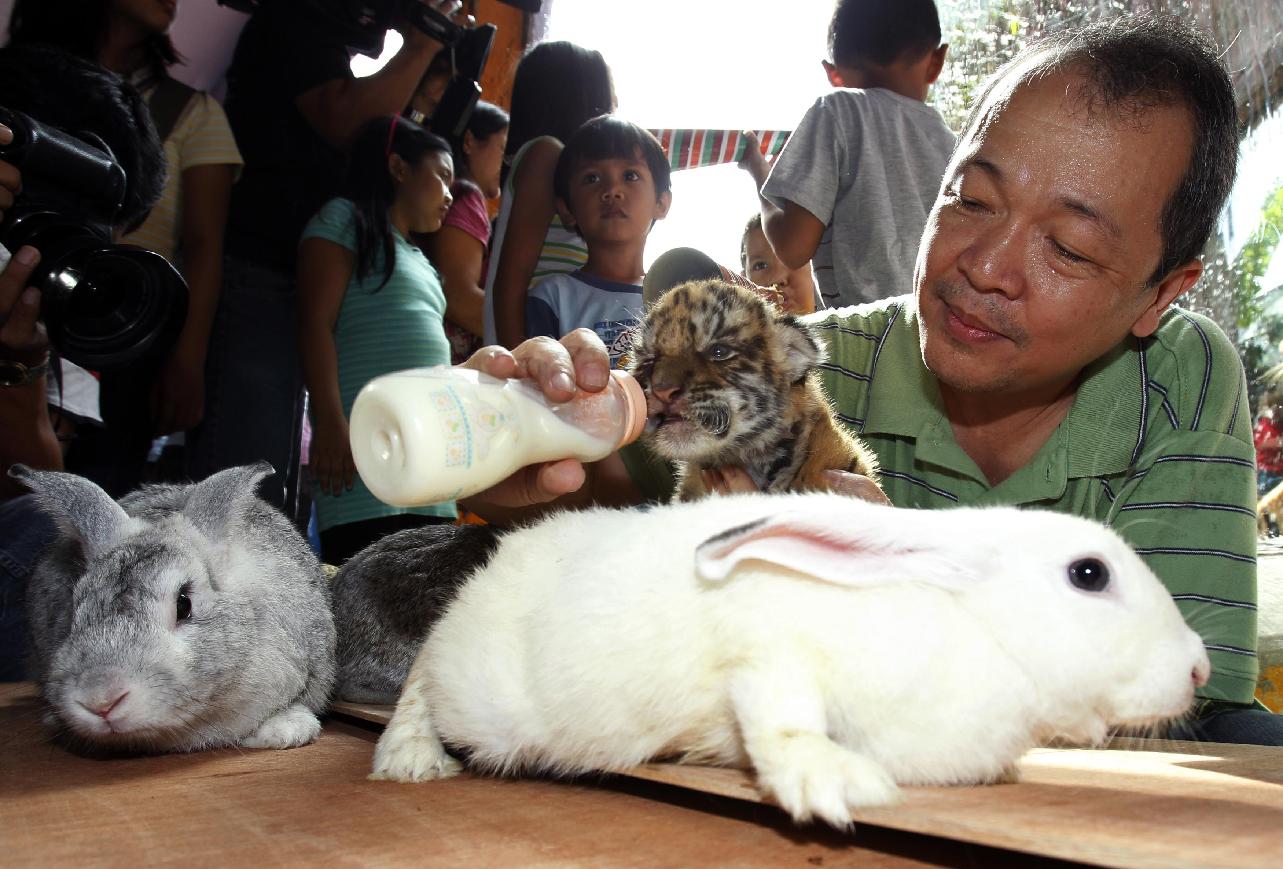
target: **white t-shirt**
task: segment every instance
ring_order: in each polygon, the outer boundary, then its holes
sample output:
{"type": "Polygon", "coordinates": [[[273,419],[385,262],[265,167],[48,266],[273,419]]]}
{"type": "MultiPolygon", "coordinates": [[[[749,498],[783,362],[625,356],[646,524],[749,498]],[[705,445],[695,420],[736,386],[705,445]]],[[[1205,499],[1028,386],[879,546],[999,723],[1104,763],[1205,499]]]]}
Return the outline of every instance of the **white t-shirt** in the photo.
{"type": "Polygon", "coordinates": [[[828,308],[863,303],[912,291],[912,277],[919,243],[956,139],[936,110],[921,102],[884,89],[837,89],[819,98],[804,117],[775,161],[762,193],[777,205],[792,200],[827,225],[812,261],[817,287],[828,308]]]}
{"type": "Polygon", "coordinates": [[[609,353],[612,367],[618,367],[619,359],[631,349],[633,332],[641,319],[644,305],[642,285],[618,283],[577,271],[567,274],[558,274],[545,278],[528,291],[526,307],[526,329],[529,337],[546,336],[558,339],[576,328],[590,328],[601,338],[609,353]]]}

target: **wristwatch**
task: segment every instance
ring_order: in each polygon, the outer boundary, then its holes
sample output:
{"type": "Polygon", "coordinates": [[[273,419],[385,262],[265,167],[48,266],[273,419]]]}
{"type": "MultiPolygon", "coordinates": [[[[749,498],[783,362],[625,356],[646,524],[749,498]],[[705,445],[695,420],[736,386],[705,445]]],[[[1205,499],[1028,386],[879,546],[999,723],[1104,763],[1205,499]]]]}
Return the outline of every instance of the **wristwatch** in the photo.
{"type": "Polygon", "coordinates": [[[49,367],[49,360],[47,356],[44,361],[35,365],[28,365],[17,361],[0,359],[0,387],[20,386],[29,384],[46,374],[49,367]]]}

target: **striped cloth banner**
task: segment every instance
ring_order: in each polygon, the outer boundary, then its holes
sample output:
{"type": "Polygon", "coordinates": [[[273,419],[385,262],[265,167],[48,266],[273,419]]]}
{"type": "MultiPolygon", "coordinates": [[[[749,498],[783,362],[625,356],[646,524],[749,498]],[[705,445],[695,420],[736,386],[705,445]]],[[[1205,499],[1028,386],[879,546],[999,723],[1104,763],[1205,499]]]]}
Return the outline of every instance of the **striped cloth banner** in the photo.
{"type": "MultiPolygon", "coordinates": [[[[741,130],[654,129],[650,131],[658,138],[668,157],[673,171],[739,161],[745,151],[746,140],[741,130]]],[[[761,146],[762,153],[767,156],[774,156],[782,150],[791,131],[759,130],[754,132],[761,146]]]]}

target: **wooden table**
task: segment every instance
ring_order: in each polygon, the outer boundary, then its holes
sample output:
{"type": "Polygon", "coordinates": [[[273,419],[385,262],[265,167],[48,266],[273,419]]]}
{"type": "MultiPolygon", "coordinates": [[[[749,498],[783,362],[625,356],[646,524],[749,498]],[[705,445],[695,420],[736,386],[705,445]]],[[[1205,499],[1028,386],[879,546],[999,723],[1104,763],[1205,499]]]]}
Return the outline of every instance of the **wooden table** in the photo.
{"type": "Polygon", "coordinates": [[[408,786],[366,780],[378,727],[343,715],[330,719],[316,744],[286,752],[225,750],[187,755],[104,761],[79,758],[48,742],[30,686],[0,686],[0,864],[17,866],[102,864],[263,865],[300,864],[478,866],[751,866],[1056,865],[1062,860],[1138,866],[1278,866],[1283,858],[1283,749],[1156,743],[1167,751],[1038,751],[1025,758],[1022,783],[981,788],[912,788],[897,807],[859,813],[855,833],[846,835],[821,827],[795,828],[779,810],[761,803],[750,777],[738,771],[651,765],[630,776],[574,783],[461,777],[444,782],[408,786]]]}

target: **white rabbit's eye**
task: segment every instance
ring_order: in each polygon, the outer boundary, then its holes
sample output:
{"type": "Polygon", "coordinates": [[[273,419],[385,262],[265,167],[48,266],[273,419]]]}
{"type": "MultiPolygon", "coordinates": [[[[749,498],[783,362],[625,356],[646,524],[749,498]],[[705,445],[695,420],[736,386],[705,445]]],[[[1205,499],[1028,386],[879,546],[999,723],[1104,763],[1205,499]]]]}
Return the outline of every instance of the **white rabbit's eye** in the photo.
{"type": "Polygon", "coordinates": [[[1075,561],[1068,567],[1068,575],[1071,582],[1075,587],[1091,592],[1101,592],[1109,585],[1109,571],[1107,567],[1101,560],[1094,558],[1084,558],[1075,561]]]}
{"type": "Polygon", "coordinates": [[[176,617],[178,621],[182,621],[190,619],[191,615],[191,602],[185,586],[178,594],[176,604],[176,617]]]}

